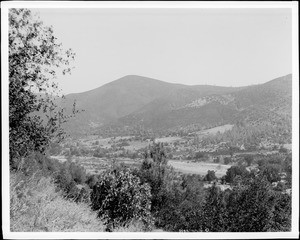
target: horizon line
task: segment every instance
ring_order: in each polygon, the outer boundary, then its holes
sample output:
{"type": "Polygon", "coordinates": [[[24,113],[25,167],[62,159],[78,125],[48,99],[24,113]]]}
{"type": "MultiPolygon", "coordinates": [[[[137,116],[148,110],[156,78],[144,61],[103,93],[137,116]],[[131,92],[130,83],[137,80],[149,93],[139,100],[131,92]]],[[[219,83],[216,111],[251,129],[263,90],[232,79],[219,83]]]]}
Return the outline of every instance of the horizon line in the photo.
{"type": "MultiPolygon", "coordinates": [[[[141,75],[131,74],[125,75],[122,77],[116,79],[92,89],[81,92],[77,92],[63,93],[63,95],[79,94],[89,92],[102,87],[106,85],[110,84],[123,78],[130,77],[130,76],[146,78],[149,79],[163,82],[165,83],[174,84],[188,86],[192,87],[193,86],[212,86],[217,87],[236,88],[243,88],[253,86],[261,85],[276,79],[288,76],[293,74],[291,73],[287,73],[289,74],[282,75],[278,77],[271,79],[263,83],[254,83],[249,85],[237,86],[229,86],[210,84],[202,84],[194,85],[181,83],[177,83],[165,81],[158,79],[150,77],[143,76],[141,75]]],[[[61,91],[63,90],[61,89],[60,89],[61,91]]]]}

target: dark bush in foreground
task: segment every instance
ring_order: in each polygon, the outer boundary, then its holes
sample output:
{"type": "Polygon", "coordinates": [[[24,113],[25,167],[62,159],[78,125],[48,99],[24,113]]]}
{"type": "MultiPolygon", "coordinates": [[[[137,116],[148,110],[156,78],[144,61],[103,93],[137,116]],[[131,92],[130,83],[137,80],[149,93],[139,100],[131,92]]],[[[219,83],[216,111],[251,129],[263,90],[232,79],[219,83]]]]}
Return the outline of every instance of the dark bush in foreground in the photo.
{"type": "Polygon", "coordinates": [[[116,168],[107,170],[104,174],[100,176],[98,181],[94,187],[91,196],[92,208],[94,211],[98,211],[98,216],[104,219],[107,225],[107,230],[110,231],[114,228],[126,226],[133,221],[139,221],[143,222],[146,230],[152,227],[152,219],[150,211],[151,209],[151,194],[149,184],[141,184],[140,179],[132,174],[130,169],[122,168],[118,169],[116,168]]]}

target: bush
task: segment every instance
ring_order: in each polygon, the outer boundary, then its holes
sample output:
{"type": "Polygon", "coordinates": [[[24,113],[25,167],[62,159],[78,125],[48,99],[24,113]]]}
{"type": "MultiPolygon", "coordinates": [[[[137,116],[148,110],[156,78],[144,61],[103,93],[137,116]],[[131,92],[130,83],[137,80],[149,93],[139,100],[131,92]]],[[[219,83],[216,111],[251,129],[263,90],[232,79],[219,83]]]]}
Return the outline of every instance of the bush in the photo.
{"type": "Polygon", "coordinates": [[[254,157],[251,155],[246,155],[244,158],[244,159],[247,164],[247,166],[249,166],[253,163],[254,157]]]}
{"type": "Polygon", "coordinates": [[[53,177],[54,175],[55,182],[59,189],[63,191],[64,196],[77,202],[83,201],[84,202],[89,202],[90,189],[87,183],[85,183],[87,178],[86,173],[84,168],[72,162],[67,161],[62,164],[61,163],[59,169],[55,172],[53,172],[53,177]]]}
{"type": "Polygon", "coordinates": [[[224,160],[224,164],[227,165],[230,163],[231,163],[231,158],[229,157],[225,157],[224,160]]]}
{"type": "Polygon", "coordinates": [[[211,170],[208,170],[207,174],[206,175],[203,180],[205,181],[209,181],[210,182],[217,179],[216,174],[215,176],[215,171],[211,170]]]}
{"type": "Polygon", "coordinates": [[[196,152],[195,155],[195,159],[198,160],[199,160],[205,157],[205,154],[201,152],[196,152]]]}
{"type": "Polygon", "coordinates": [[[104,219],[107,225],[107,230],[111,232],[113,228],[124,227],[132,221],[142,221],[146,228],[151,228],[152,223],[152,219],[150,211],[151,209],[151,197],[150,186],[147,184],[141,184],[140,179],[132,174],[131,170],[126,168],[113,168],[106,171],[103,175],[99,176],[99,179],[97,183],[94,187],[91,195],[92,207],[93,210],[98,212],[98,216],[104,219]]]}
{"type": "Polygon", "coordinates": [[[277,164],[266,164],[268,165],[263,165],[263,166],[259,168],[260,172],[261,175],[265,176],[267,180],[271,183],[280,181],[281,179],[280,173],[281,171],[281,166],[277,164]]]}
{"type": "Polygon", "coordinates": [[[226,173],[225,177],[225,181],[229,183],[233,183],[235,178],[236,177],[238,176],[245,177],[249,175],[249,173],[244,166],[233,166],[229,168],[226,173]]]}
{"type": "Polygon", "coordinates": [[[216,156],[218,157],[214,158],[213,162],[216,163],[220,163],[220,157],[216,156]]]}

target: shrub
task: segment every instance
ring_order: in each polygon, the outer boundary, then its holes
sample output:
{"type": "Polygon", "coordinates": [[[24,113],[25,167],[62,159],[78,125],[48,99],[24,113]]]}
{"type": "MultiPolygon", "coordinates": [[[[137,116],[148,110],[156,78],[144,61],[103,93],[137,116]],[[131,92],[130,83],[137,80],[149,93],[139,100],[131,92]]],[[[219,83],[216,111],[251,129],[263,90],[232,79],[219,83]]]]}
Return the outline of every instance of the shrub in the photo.
{"type": "Polygon", "coordinates": [[[249,175],[249,173],[244,166],[233,166],[229,168],[226,173],[225,177],[225,181],[229,183],[233,183],[235,178],[235,177],[239,176],[244,177],[249,175]]]}
{"type": "Polygon", "coordinates": [[[220,163],[220,157],[218,156],[215,158],[214,158],[213,162],[216,163],[220,163]]]}
{"type": "Polygon", "coordinates": [[[224,164],[227,165],[231,162],[231,158],[229,157],[225,157],[224,160],[224,164]]]}
{"type": "Polygon", "coordinates": [[[211,170],[208,170],[206,175],[205,176],[203,180],[206,181],[210,182],[217,179],[215,171],[211,170]]]}
{"type": "Polygon", "coordinates": [[[114,228],[119,227],[125,227],[130,222],[134,220],[141,221],[144,223],[146,228],[151,228],[152,222],[152,218],[150,213],[151,207],[151,197],[150,186],[147,184],[141,184],[140,179],[132,174],[131,170],[127,168],[113,168],[108,170],[102,175],[99,178],[98,182],[94,187],[91,195],[92,207],[93,210],[98,212],[98,216],[104,219],[107,225],[107,230],[110,231],[114,228]]]}
{"type": "Polygon", "coordinates": [[[207,174],[206,175],[203,180],[205,181],[209,181],[209,182],[214,180],[217,179],[216,174],[215,176],[215,171],[211,170],[208,170],[207,174]]]}
{"type": "Polygon", "coordinates": [[[199,160],[205,157],[205,154],[201,152],[196,152],[195,155],[195,159],[198,160],[199,160]]]}
{"type": "Polygon", "coordinates": [[[249,166],[253,163],[254,157],[251,155],[246,155],[244,158],[244,159],[247,164],[247,166],[249,166]]]}
{"type": "Polygon", "coordinates": [[[277,182],[281,180],[280,171],[281,173],[281,166],[277,164],[267,164],[262,167],[259,168],[260,172],[261,175],[265,176],[267,180],[271,183],[273,182],[277,182]]]}

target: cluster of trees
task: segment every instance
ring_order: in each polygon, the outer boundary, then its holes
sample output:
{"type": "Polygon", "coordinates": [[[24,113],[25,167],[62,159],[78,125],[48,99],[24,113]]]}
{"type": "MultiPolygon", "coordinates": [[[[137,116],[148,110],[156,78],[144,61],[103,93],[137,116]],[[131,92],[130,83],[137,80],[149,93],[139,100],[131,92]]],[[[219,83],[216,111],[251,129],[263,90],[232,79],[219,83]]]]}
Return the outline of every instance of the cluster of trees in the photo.
{"type": "Polygon", "coordinates": [[[138,125],[130,126],[126,126],[126,127],[115,124],[111,124],[111,126],[100,127],[97,133],[97,134],[102,136],[103,137],[110,137],[115,136],[113,137],[123,136],[127,136],[132,135],[136,136],[136,140],[143,140],[147,139],[152,138],[157,134],[160,134],[158,133],[154,133],[152,130],[146,129],[142,126],[138,125]]]}
{"type": "MultiPolygon", "coordinates": [[[[260,171],[264,173],[264,174],[270,182],[274,183],[280,181],[280,179],[284,180],[283,183],[284,181],[285,188],[291,188],[292,172],[292,156],[293,155],[290,154],[283,156],[282,155],[264,156],[257,160],[258,168],[260,171]]],[[[282,185],[282,183],[279,184],[282,185]]]]}
{"type": "MultiPolygon", "coordinates": [[[[92,210],[97,212],[99,218],[103,219],[107,232],[119,227],[126,227],[133,221],[140,221],[144,231],[150,230],[153,226],[169,231],[290,231],[291,203],[291,196],[285,193],[282,188],[275,187],[271,184],[276,180],[272,174],[272,164],[276,164],[279,160],[272,160],[264,161],[257,171],[249,172],[244,165],[232,166],[221,180],[231,185],[230,189],[223,191],[215,184],[208,188],[204,186],[206,181],[211,182],[217,180],[214,171],[209,171],[204,178],[198,175],[189,175],[176,173],[173,168],[168,165],[166,155],[162,144],[154,144],[144,154],[144,160],[141,166],[137,168],[130,168],[123,165],[114,164],[104,172],[98,175],[86,175],[84,169],[71,162],[60,163],[41,155],[35,157],[46,171],[50,172],[56,181],[57,187],[65,193],[65,197],[70,198],[78,202],[88,202],[92,210]]],[[[288,169],[290,159],[286,159],[282,162],[284,169],[288,169]]]]}
{"type": "Polygon", "coordinates": [[[254,146],[258,147],[259,143],[269,138],[274,143],[291,143],[291,125],[287,124],[273,124],[273,125],[266,123],[261,123],[257,125],[252,125],[244,123],[242,124],[238,124],[234,126],[231,130],[226,131],[223,133],[218,133],[213,136],[207,136],[203,138],[202,143],[204,145],[213,144],[217,144],[221,142],[230,142],[232,146],[240,145],[244,144],[244,146],[248,149],[254,146]]]}
{"type": "Polygon", "coordinates": [[[202,224],[201,229],[205,231],[222,232],[226,231],[237,232],[252,232],[275,231],[290,231],[291,217],[291,199],[290,195],[277,191],[273,190],[270,183],[265,178],[262,174],[253,178],[242,178],[234,182],[234,187],[230,190],[221,191],[215,185],[208,190],[202,209],[202,224]]]}
{"type": "Polygon", "coordinates": [[[100,158],[107,157],[105,158],[120,157],[125,157],[133,159],[135,159],[139,157],[139,152],[137,151],[126,150],[124,147],[126,143],[121,143],[118,145],[114,145],[113,144],[111,148],[104,148],[99,146],[95,148],[92,149],[87,147],[81,146],[71,146],[66,149],[63,147],[57,142],[50,142],[49,147],[46,152],[51,156],[63,155],[67,157],[74,156],[78,156],[76,157],[83,156],[91,156],[100,158]]]}
{"type": "Polygon", "coordinates": [[[222,178],[223,182],[231,184],[231,187],[223,192],[216,184],[209,188],[204,188],[204,181],[210,181],[217,180],[214,171],[209,171],[203,180],[200,176],[194,175],[180,175],[173,170],[167,163],[162,145],[155,145],[146,156],[141,168],[136,172],[142,181],[147,183],[151,186],[152,200],[152,206],[151,211],[154,217],[156,226],[164,229],[168,231],[288,231],[290,227],[291,203],[291,196],[287,194],[281,189],[276,188],[272,185],[273,179],[270,179],[264,170],[260,169],[250,172],[242,165],[229,168],[224,178],[222,178]]]}

